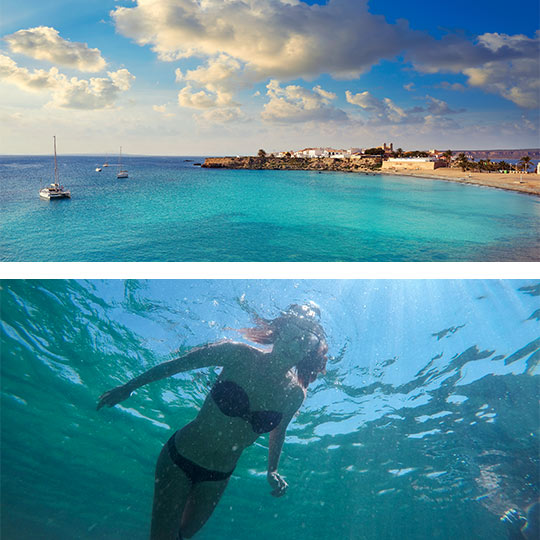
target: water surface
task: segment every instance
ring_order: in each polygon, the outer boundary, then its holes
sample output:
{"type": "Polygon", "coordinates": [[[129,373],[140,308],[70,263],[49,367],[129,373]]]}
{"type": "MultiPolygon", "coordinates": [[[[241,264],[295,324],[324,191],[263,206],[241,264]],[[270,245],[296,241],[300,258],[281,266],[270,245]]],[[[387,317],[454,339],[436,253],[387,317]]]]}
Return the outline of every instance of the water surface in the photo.
{"type": "Polygon", "coordinates": [[[305,171],[262,171],[201,169],[185,158],[128,157],[123,160],[131,175],[128,179],[116,180],[116,167],[105,168],[98,174],[94,168],[104,160],[95,157],[61,156],[59,160],[60,179],[72,192],[72,200],[45,201],[38,198],[39,188],[49,182],[54,172],[51,157],[4,157],[0,159],[0,179],[3,195],[0,205],[0,258],[5,261],[515,261],[540,260],[540,197],[427,179],[340,173],[321,173],[305,171]]]}
{"type": "Polygon", "coordinates": [[[522,510],[539,496],[539,436],[540,283],[528,281],[185,281],[3,281],[1,295],[1,447],[2,539],[144,539],[148,537],[155,461],[161,447],[173,432],[195,416],[219,369],[198,370],[145,386],[117,408],[95,411],[96,400],[102,392],[193,346],[224,338],[239,338],[230,328],[251,325],[250,311],[271,318],[291,303],[315,300],[320,306],[330,348],[329,372],[311,385],[304,405],[289,427],[280,467],[291,488],[282,499],[271,498],[266,481],[267,434],[244,453],[217,511],[196,539],[265,540],[403,540],[508,539],[498,517],[511,505],[522,510]]]}

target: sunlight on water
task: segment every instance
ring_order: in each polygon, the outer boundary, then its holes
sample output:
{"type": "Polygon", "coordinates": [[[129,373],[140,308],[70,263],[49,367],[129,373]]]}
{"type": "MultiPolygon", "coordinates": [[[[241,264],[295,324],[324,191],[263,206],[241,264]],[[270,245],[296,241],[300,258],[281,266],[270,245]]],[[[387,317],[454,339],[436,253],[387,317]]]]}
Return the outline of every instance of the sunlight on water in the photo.
{"type": "Polygon", "coordinates": [[[116,180],[114,167],[95,173],[96,158],[91,156],[63,156],[59,165],[62,182],[71,190],[72,200],[44,201],[38,198],[38,189],[46,184],[52,173],[51,157],[0,157],[0,181],[4,195],[0,201],[0,258],[5,261],[369,261],[521,261],[540,260],[540,197],[427,179],[340,173],[318,174],[310,171],[230,170],[203,169],[178,157],[127,157],[130,179],[116,180]]]}
{"type": "Polygon", "coordinates": [[[2,538],[107,539],[148,538],[155,461],[161,447],[175,430],[194,418],[219,370],[212,368],[183,374],[143,387],[119,407],[96,411],[96,399],[106,390],[191,347],[224,338],[239,339],[239,334],[229,329],[251,326],[250,312],[270,318],[293,302],[315,301],[321,306],[322,322],[328,336],[331,356],[327,374],[311,385],[306,402],[290,426],[280,467],[291,488],[282,500],[271,497],[265,480],[267,436],[262,436],[242,457],[227,491],[211,520],[196,538],[204,539],[405,539],[508,538],[499,518],[510,506],[523,510],[538,497],[539,459],[538,431],[540,283],[529,281],[330,281],[154,281],[3,281],[2,296],[2,538]]]}

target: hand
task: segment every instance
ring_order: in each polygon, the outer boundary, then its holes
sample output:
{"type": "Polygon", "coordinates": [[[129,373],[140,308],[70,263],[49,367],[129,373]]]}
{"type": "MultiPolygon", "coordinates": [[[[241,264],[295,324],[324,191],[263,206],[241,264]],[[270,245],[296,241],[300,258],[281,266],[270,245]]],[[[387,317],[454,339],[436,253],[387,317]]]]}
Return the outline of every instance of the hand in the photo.
{"type": "Polygon", "coordinates": [[[271,491],[271,495],[277,497],[284,495],[288,487],[287,482],[276,472],[272,472],[267,474],[267,479],[270,485],[274,489],[271,491]]]}
{"type": "Polygon", "coordinates": [[[526,518],[520,514],[518,510],[512,508],[507,510],[504,514],[500,519],[507,527],[508,533],[510,534],[510,538],[515,539],[523,539],[524,537],[522,533],[521,534],[521,529],[527,522],[526,518]]]}
{"type": "Polygon", "coordinates": [[[126,384],[121,386],[117,387],[110,390],[101,395],[98,402],[97,410],[105,406],[112,407],[130,397],[132,390],[126,384]]]}

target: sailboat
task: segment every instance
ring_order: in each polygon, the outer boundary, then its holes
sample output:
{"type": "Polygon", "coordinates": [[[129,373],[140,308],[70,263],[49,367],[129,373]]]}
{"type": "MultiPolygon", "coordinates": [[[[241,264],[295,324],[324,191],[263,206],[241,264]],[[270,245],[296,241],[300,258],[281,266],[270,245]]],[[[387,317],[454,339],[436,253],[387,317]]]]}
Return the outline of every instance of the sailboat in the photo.
{"type": "Polygon", "coordinates": [[[103,165],[101,166],[104,167],[109,167],[107,156],[106,154],[106,156],[105,161],[103,165]]]}
{"type": "Polygon", "coordinates": [[[119,171],[118,169],[117,177],[118,179],[123,178],[128,178],[128,171],[122,169],[121,161],[122,155],[122,147],[120,147],[119,164],[119,171]]]}
{"type": "Polygon", "coordinates": [[[70,192],[63,187],[59,185],[58,178],[57,156],[56,153],[56,136],[53,136],[54,142],[54,162],[55,166],[54,181],[49,187],[42,188],[39,192],[40,198],[51,200],[49,199],[71,198],[70,192]]]}

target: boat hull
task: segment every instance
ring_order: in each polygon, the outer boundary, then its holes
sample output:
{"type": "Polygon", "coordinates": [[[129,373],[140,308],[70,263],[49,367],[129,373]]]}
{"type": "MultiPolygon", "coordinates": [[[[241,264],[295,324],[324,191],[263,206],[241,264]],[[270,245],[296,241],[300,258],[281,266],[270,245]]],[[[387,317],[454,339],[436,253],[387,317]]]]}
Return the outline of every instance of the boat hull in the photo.
{"type": "Polygon", "coordinates": [[[40,198],[51,200],[56,199],[71,198],[71,195],[69,191],[51,191],[47,188],[40,190],[39,194],[40,198]]]}

